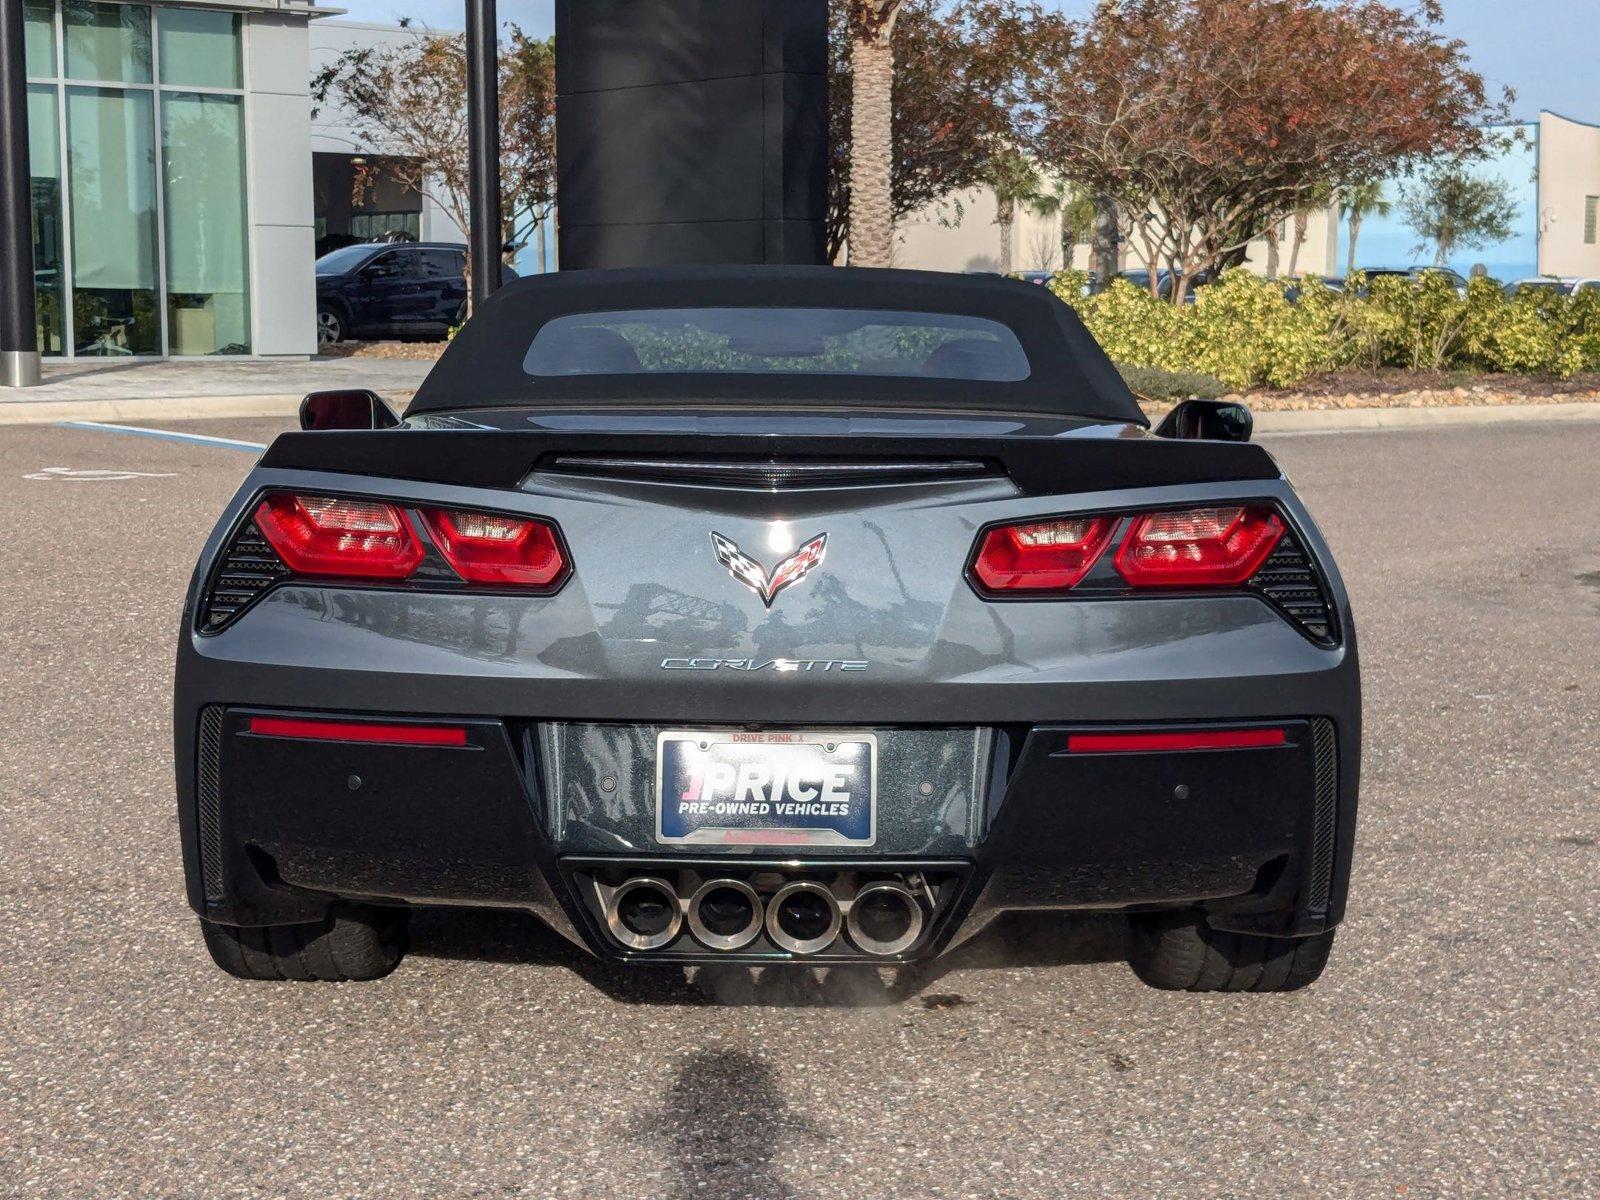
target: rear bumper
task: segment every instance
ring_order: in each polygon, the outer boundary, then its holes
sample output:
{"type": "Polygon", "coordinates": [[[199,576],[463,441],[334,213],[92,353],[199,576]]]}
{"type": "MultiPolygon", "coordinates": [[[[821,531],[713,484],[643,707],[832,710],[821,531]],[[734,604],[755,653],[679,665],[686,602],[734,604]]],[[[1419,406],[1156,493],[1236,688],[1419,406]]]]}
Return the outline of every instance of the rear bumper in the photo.
{"type": "MultiPolygon", "coordinates": [[[[179,715],[178,780],[189,898],[198,913],[222,923],[252,925],[318,920],[335,897],[412,904],[490,905],[528,910],[595,954],[622,959],[664,956],[631,952],[610,936],[584,888],[597,871],[616,876],[677,870],[749,876],[764,867],[796,877],[920,870],[945,881],[926,933],[903,957],[936,956],[1004,911],[1027,909],[1137,909],[1201,905],[1216,927],[1275,935],[1319,933],[1342,916],[1356,806],[1358,728],[1331,715],[1138,725],[1162,730],[1281,729],[1281,744],[1224,749],[1086,752],[1069,748],[1069,735],[1130,729],[1129,723],[1001,724],[979,731],[968,796],[941,781],[938,795],[954,794],[948,819],[919,822],[902,818],[921,801],[916,794],[880,793],[880,821],[899,832],[866,852],[807,848],[793,857],[732,847],[663,847],[638,836],[640,811],[653,805],[653,763],[621,763],[609,807],[577,830],[567,822],[547,726],[531,721],[472,718],[402,718],[466,731],[459,745],[310,740],[251,731],[251,716],[304,716],[303,711],[206,705],[179,715]]],[[[683,961],[773,960],[759,945],[741,953],[709,952],[685,936],[669,955],[683,961]]],[[[938,733],[925,728],[901,733],[914,748],[938,733]]],[[[651,737],[631,740],[647,756],[651,737]]]]}

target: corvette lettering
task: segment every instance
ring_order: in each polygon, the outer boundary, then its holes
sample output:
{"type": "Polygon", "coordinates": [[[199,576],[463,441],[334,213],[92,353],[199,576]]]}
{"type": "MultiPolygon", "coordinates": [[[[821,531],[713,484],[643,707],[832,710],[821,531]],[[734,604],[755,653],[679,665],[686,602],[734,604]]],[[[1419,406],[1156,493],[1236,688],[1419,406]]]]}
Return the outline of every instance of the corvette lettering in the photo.
{"type": "Polygon", "coordinates": [[[787,673],[810,672],[854,672],[867,670],[871,663],[866,660],[850,660],[772,659],[730,659],[698,658],[666,658],[661,663],[661,668],[667,670],[713,671],[720,670],[749,672],[772,671],[787,673]]]}

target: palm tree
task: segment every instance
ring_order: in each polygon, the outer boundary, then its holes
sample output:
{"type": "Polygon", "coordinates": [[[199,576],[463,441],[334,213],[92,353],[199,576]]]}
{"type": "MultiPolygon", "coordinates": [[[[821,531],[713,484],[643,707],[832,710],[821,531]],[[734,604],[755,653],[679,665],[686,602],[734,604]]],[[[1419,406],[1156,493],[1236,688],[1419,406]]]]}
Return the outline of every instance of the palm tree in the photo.
{"type": "Polygon", "coordinates": [[[1040,175],[1033,162],[1014,148],[1004,147],[992,156],[985,170],[985,180],[995,193],[997,205],[996,223],[1000,226],[1000,269],[1003,274],[1010,274],[1014,269],[1014,231],[1018,206],[1036,208],[1044,194],[1040,175]]]}
{"type": "Polygon", "coordinates": [[[1346,272],[1347,277],[1355,272],[1357,245],[1361,226],[1365,217],[1371,215],[1381,217],[1388,217],[1393,207],[1385,195],[1385,186],[1382,181],[1370,180],[1351,185],[1343,190],[1340,201],[1340,216],[1348,220],[1350,232],[1346,272]]]}
{"type": "Polygon", "coordinates": [[[1298,261],[1301,249],[1308,238],[1309,217],[1314,213],[1325,211],[1332,197],[1332,189],[1326,185],[1316,185],[1306,194],[1302,203],[1293,213],[1293,229],[1288,274],[1291,278],[1299,278],[1298,261]]]}
{"type": "Polygon", "coordinates": [[[1265,231],[1263,236],[1267,246],[1267,255],[1265,269],[1266,279],[1276,280],[1279,274],[1280,250],[1282,231],[1282,222],[1275,218],[1265,231]]]}
{"type": "Polygon", "coordinates": [[[903,0],[850,0],[852,102],[849,222],[849,260],[852,265],[890,267],[893,251],[892,154],[892,101],[894,62],[891,34],[903,0]]]}
{"type": "Polygon", "coordinates": [[[1037,192],[1028,202],[1028,206],[1042,218],[1058,217],[1059,221],[1059,235],[1063,269],[1071,271],[1074,267],[1076,244],[1090,240],[1093,235],[1096,213],[1093,196],[1080,186],[1070,181],[1061,180],[1048,190],[1037,192]]]}

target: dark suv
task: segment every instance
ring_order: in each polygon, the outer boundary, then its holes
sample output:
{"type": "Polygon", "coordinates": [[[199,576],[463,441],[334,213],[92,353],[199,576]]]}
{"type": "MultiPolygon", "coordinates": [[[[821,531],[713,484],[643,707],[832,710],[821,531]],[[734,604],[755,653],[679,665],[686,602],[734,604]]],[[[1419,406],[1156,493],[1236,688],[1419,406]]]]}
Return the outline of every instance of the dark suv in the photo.
{"type": "Polygon", "coordinates": [[[450,327],[464,320],[467,294],[464,245],[443,243],[363,244],[336,249],[315,261],[319,345],[351,338],[397,337],[435,340],[445,338],[450,327]]]}

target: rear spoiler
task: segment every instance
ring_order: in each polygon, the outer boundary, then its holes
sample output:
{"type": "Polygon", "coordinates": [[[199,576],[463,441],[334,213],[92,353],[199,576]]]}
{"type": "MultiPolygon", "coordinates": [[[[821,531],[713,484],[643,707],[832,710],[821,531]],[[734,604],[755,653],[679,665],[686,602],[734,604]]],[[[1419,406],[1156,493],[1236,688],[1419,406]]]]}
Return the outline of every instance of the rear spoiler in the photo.
{"type": "Polygon", "coordinates": [[[423,429],[403,427],[392,430],[293,432],[278,436],[259,462],[265,468],[316,471],[470,487],[514,489],[533,471],[557,456],[632,455],[694,459],[719,458],[734,462],[869,462],[915,458],[929,461],[978,460],[998,465],[1026,495],[1089,493],[1124,488],[1281,479],[1281,472],[1270,455],[1257,445],[1195,440],[1169,440],[1152,437],[953,437],[855,436],[845,437],[651,432],[637,433],[423,429]]]}

